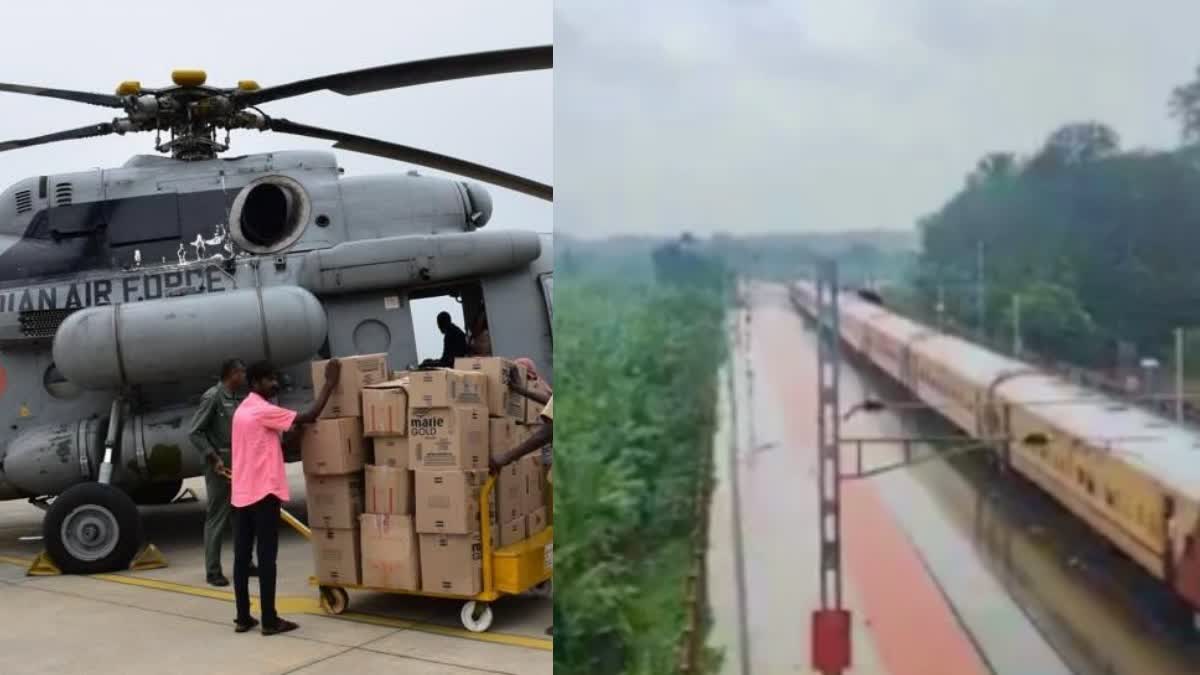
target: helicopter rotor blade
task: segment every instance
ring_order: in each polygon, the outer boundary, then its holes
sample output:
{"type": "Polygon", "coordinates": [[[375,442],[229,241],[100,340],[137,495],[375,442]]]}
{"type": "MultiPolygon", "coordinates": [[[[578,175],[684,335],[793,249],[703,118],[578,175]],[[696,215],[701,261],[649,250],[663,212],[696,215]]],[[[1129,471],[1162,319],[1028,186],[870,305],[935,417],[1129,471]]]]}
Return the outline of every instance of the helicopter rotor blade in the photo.
{"type": "Polygon", "coordinates": [[[125,103],[123,99],[117,96],[105,94],[66,90],[7,83],[0,83],[0,91],[61,99],[113,108],[125,108],[125,103]]]}
{"type": "Polygon", "coordinates": [[[106,135],[114,133],[114,127],[112,123],[101,123],[79,128],[57,132],[36,137],[6,141],[0,141],[0,152],[66,140],[80,139],[106,135]]]}
{"type": "Polygon", "coordinates": [[[234,100],[240,104],[250,106],[327,89],[348,96],[423,84],[473,77],[547,69],[552,68],[553,56],[551,45],[521,48],[448,56],[363,69],[318,77],[253,91],[234,93],[234,100]]]}
{"type": "Polygon", "coordinates": [[[429,151],[366,137],[304,125],[284,119],[268,119],[267,126],[273,131],[334,141],[337,148],[393,159],[443,171],[478,180],[526,194],[551,202],[553,191],[551,186],[492,168],[429,151]]]}

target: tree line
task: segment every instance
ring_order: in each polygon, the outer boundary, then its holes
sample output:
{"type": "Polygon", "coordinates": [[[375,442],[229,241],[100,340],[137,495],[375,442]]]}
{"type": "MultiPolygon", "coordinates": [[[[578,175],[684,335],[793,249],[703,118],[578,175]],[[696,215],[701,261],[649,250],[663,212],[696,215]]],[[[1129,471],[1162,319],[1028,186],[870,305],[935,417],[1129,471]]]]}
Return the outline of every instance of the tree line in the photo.
{"type": "MultiPolygon", "coordinates": [[[[967,174],[960,189],[940,209],[918,222],[922,246],[914,277],[916,294],[925,312],[941,309],[947,318],[995,337],[1019,328],[1026,346],[1047,356],[1097,367],[1114,366],[1123,344],[1144,355],[1169,355],[1174,328],[1200,329],[1200,268],[1194,260],[1200,245],[1200,67],[1193,81],[1177,87],[1169,97],[1168,110],[1181,126],[1181,145],[1165,150],[1123,149],[1117,131],[1098,121],[1069,122],[1051,133],[1041,147],[1026,157],[1012,152],[986,153],[967,174]]],[[[1200,340],[1193,338],[1188,349],[1200,362],[1200,340]]]]}

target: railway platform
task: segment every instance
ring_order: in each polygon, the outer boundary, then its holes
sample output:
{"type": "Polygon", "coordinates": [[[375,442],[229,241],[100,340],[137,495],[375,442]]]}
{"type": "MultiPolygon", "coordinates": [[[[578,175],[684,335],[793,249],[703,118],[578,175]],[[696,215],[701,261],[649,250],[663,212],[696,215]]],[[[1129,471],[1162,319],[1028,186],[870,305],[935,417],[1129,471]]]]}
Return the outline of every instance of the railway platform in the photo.
{"type": "MultiPolygon", "coordinates": [[[[741,334],[734,341],[730,366],[734,386],[722,404],[722,423],[715,446],[718,479],[710,520],[709,595],[715,616],[713,644],[725,649],[724,673],[810,673],[809,616],[819,604],[816,425],[816,337],[792,310],[783,287],[755,284],[745,313],[737,317],[741,334]],[[744,584],[738,581],[738,558],[744,570],[744,584]]],[[[967,675],[990,673],[1070,673],[1024,614],[988,574],[967,543],[945,522],[919,485],[895,486],[906,479],[900,470],[887,478],[844,482],[842,491],[844,601],[853,618],[853,673],[899,675],[967,675]]],[[[843,423],[843,435],[883,435],[893,430],[866,415],[843,423]]],[[[856,390],[852,369],[843,365],[843,400],[849,400],[856,390]]]]}

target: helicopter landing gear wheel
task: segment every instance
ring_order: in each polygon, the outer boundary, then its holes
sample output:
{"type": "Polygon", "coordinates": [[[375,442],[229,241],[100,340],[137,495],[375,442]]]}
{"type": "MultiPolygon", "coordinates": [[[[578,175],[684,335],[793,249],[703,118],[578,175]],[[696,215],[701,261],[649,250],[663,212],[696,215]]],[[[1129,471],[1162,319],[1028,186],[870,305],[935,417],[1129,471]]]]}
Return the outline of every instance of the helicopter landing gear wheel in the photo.
{"type": "Polygon", "coordinates": [[[467,601],[463,606],[460,615],[461,622],[466,629],[470,631],[479,633],[487,631],[491,626],[493,619],[493,614],[490,604],[473,601],[467,601]]]}
{"type": "Polygon", "coordinates": [[[348,592],[343,588],[319,586],[320,604],[321,608],[327,613],[334,615],[339,615],[345,612],[349,605],[349,599],[348,592]]]}
{"type": "Polygon", "coordinates": [[[52,502],[43,521],[43,536],[47,552],[62,572],[69,574],[88,574],[112,572],[128,568],[142,541],[142,524],[136,505],[126,493],[115,487],[98,483],[85,483],[71,487],[52,502]]]}

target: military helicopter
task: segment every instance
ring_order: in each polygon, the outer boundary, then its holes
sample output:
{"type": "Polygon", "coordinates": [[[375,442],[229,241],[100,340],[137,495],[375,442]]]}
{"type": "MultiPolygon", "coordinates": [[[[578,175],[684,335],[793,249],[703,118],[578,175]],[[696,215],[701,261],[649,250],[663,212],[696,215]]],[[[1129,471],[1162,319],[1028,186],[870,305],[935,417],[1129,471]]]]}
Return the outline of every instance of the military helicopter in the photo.
{"type": "Polygon", "coordinates": [[[308,360],[385,351],[394,365],[417,363],[411,302],[444,295],[459,301],[468,327],[486,316],[495,355],[531,356],[551,378],[552,243],[531,231],[481,231],[492,215],[491,197],[478,183],[402,173],[345,178],[331,151],[286,151],[225,158],[231,130],[271,131],[334,141],[337,148],[399,160],[552,200],[550,185],[430,151],[271,117],[258,108],[262,104],[324,90],[353,95],[449,80],[553,68],[551,45],[427,59],[335,74],[269,87],[245,80],[230,88],[208,86],[203,70],[174,70],[173,86],[155,89],[123,81],[114,95],[0,83],[0,91],[54,98],[122,110],[125,116],[89,126],[0,144],[0,151],[109,134],[155,132],[158,155],[137,155],[118,168],[30,177],[0,192],[0,500],[25,499],[44,510],[43,540],[52,560],[67,574],[113,571],[127,567],[144,542],[138,505],[171,503],[184,479],[202,474],[202,458],[187,438],[189,416],[225,358],[270,359],[283,372],[282,404],[298,406],[312,397],[308,360]]]}

